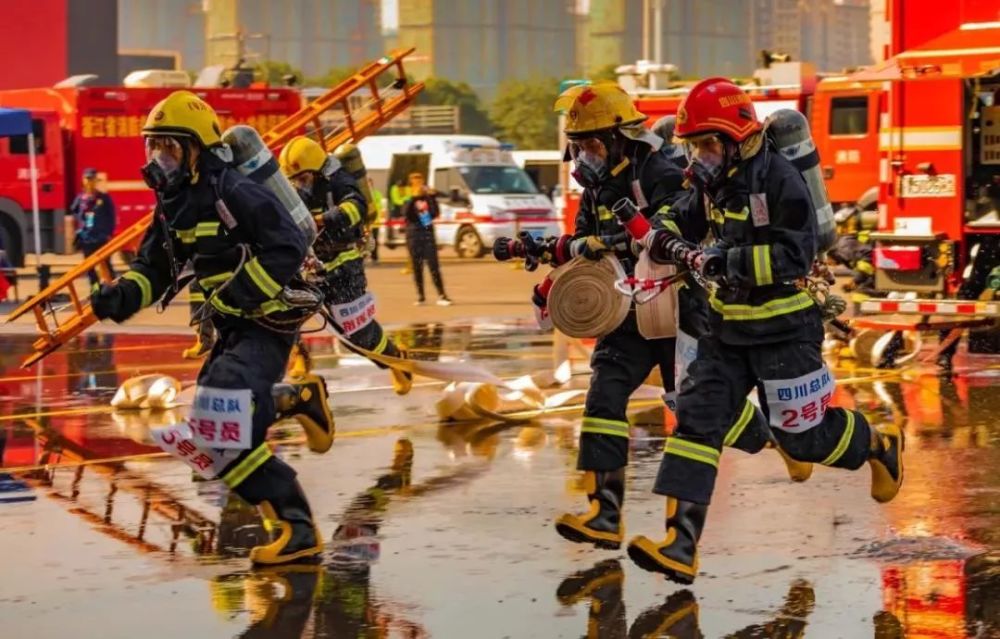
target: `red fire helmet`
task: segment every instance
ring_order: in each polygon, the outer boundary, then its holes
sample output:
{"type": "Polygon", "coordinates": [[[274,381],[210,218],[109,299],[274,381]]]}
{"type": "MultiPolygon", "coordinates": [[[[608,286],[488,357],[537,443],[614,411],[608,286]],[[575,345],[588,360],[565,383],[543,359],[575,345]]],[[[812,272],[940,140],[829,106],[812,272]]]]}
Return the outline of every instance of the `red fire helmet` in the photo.
{"type": "Polygon", "coordinates": [[[741,143],[751,135],[762,130],[762,124],[758,121],[754,106],[749,95],[734,83],[724,78],[716,77],[703,80],[692,88],[679,107],[676,119],[675,136],[682,138],[709,133],[722,133],[741,143]]]}

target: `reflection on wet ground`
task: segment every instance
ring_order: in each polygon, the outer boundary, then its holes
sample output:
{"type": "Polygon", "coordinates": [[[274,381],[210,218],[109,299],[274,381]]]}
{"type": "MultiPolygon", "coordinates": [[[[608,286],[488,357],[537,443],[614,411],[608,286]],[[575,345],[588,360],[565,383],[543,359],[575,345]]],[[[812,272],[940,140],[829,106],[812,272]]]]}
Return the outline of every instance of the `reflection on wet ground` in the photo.
{"type": "MultiPolygon", "coordinates": [[[[438,424],[433,405],[443,385],[425,379],[404,399],[393,396],[384,372],[334,347],[329,338],[311,338],[316,366],[331,382],[339,440],[327,456],[308,454],[296,426],[276,428],[275,450],[296,467],[326,536],[327,548],[321,564],[250,571],[247,550],[269,534],[255,509],[163,456],[148,443],[149,421],[170,422],[184,414],[115,416],[106,405],[118,383],[138,374],[162,371],[192,384],[200,363],[179,358],[188,336],[90,335],[28,372],[16,368],[29,343],[27,338],[0,339],[0,592],[4,636],[201,637],[879,637],[1000,637],[1000,435],[1000,360],[968,355],[951,381],[916,367],[899,374],[839,368],[838,402],[864,411],[872,421],[895,420],[907,430],[908,464],[903,493],[883,508],[867,499],[867,471],[849,475],[819,468],[807,485],[791,485],[773,456],[726,453],[703,544],[702,576],[691,589],[677,588],[632,566],[623,552],[599,551],[563,543],[550,527],[556,515],[583,502],[574,467],[578,421],[572,411],[535,422],[438,424]]],[[[552,339],[517,324],[438,325],[407,328],[396,333],[416,357],[473,360],[504,377],[551,368],[552,339]]],[[[658,409],[636,412],[625,514],[630,534],[660,530],[663,502],[649,493],[667,421],[658,409]]]]}

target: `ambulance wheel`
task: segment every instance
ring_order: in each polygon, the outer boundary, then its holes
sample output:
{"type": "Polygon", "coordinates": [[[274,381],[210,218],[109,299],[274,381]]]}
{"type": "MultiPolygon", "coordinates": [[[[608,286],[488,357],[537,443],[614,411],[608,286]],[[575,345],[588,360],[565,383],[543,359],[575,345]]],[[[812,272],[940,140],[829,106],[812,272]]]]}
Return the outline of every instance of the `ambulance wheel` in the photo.
{"type": "Polygon", "coordinates": [[[466,226],[459,229],[455,243],[455,250],[459,257],[464,258],[477,258],[482,257],[485,253],[485,247],[477,231],[472,226],[466,226]]]}

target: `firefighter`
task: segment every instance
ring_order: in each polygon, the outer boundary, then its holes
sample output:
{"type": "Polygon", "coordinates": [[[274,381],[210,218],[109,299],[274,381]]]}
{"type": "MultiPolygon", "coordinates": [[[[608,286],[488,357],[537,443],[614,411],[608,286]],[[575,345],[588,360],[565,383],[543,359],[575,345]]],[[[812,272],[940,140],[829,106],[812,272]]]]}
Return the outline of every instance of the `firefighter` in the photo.
{"type": "MultiPolygon", "coordinates": [[[[555,109],[566,112],[565,132],[570,140],[564,158],[575,163],[574,178],[584,187],[574,235],[557,239],[552,252],[556,266],[577,255],[598,260],[605,253],[613,252],[629,275],[634,273],[636,258],[624,227],[611,210],[623,198],[641,197],[645,214],[657,219],[670,213],[670,205],[683,191],[683,173],[662,147],[663,140],[642,128],[646,116],[636,110],[630,97],[615,83],[571,87],[556,99],[555,109]]],[[[591,362],[592,374],[586,399],[579,446],[578,469],[582,470],[590,509],[585,515],[565,514],[556,521],[557,533],[571,541],[615,549],[620,546],[624,534],[621,517],[629,443],[629,425],[626,414],[629,397],[658,365],[668,397],[674,391],[675,338],[645,339],[639,332],[634,306],[620,326],[597,341],[591,362]]],[[[733,420],[726,443],[750,452],[758,452],[765,444],[763,416],[747,401],[733,420]]],[[[695,294],[681,294],[681,328],[695,337],[707,328],[699,318],[699,307],[704,305],[695,294]]],[[[789,471],[795,479],[808,477],[808,468],[790,462],[789,471]]],[[[544,317],[546,300],[538,286],[532,299],[544,317]]]]}
{"type": "MultiPolygon", "coordinates": [[[[978,237],[973,236],[973,240],[979,240],[977,249],[971,261],[971,268],[968,276],[962,282],[956,294],[956,299],[967,300],[978,300],[986,289],[993,272],[1000,264],[1000,237],[993,235],[983,235],[978,237]]],[[[943,375],[952,375],[952,360],[957,350],[960,339],[953,339],[950,345],[946,346],[938,356],[936,363],[943,375]]],[[[943,343],[950,335],[951,331],[940,331],[939,338],[943,343]]]]}
{"type": "MultiPolygon", "coordinates": [[[[74,240],[74,248],[82,251],[85,258],[97,251],[107,243],[114,233],[116,222],[115,207],[110,196],[98,188],[98,171],[93,168],[85,168],[82,174],[83,192],[76,196],[71,205],[70,210],[76,223],[76,232],[74,240]]],[[[97,284],[99,279],[95,270],[89,270],[88,275],[91,286],[97,284]]],[[[109,259],[105,261],[112,278],[116,276],[109,259]]]]}
{"type": "MultiPolygon", "coordinates": [[[[287,210],[271,192],[241,176],[231,164],[231,152],[223,145],[218,118],[212,108],[193,93],[178,90],[153,107],[143,128],[147,162],[142,171],[157,200],[155,219],[145,236],[130,271],[92,293],[91,305],[96,317],[120,323],[161,298],[166,302],[177,293],[181,269],[190,261],[195,277],[206,292],[206,305],[219,338],[198,376],[199,392],[249,393],[250,402],[233,402],[234,420],[251,425],[249,449],[218,451],[217,476],[246,501],[259,507],[281,533],[274,542],[253,548],[249,557],[256,564],[284,563],[320,554],[322,543],[307,500],[291,466],[272,454],[265,440],[268,428],[278,417],[296,417],[305,426],[311,449],[324,451],[333,441],[333,420],[327,404],[327,390],[322,378],[308,378],[292,384],[280,384],[296,332],[285,328],[297,313],[290,305],[300,299],[286,290],[301,267],[307,249],[305,238],[287,210]]],[[[204,408],[196,402],[190,411],[194,420],[204,408]]]]}
{"type": "Polygon", "coordinates": [[[693,583],[698,567],[697,544],[705,522],[717,474],[720,451],[735,416],[742,412],[746,394],[756,386],[773,435],[788,454],[797,459],[855,471],[867,461],[872,469],[871,495],[877,502],[888,502],[898,493],[902,480],[903,432],[892,424],[873,429],[861,413],[829,406],[834,381],[822,358],[823,323],[817,303],[796,284],[809,274],[816,256],[817,220],[806,183],[799,172],[768,143],[748,95],[729,80],[711,78],[694,85],[679,109],[675,134],[684,144],[690,160],[687,175],[694,188],[666,214],[665,229],[648,232],[640,240],[656,263],[682,262],[716,284],[710,299],[711,331],[699,339],[697,354],[680,389],[677,404],[678,428],[666,443],[654,491],[666,496],[666,538],[659,543],[641,536],[629,542],[629,556],[643,569],[659,572],[680,583],[693,583]],[[680,237],[705,239],[710,233],[716,244],[703,248],[680,237]]]}
{"type": "MultiPolygon", "coordinates": [[[[327,306],[333,317],[338,319],[338,330],[354,344],[364,349],[392,357],[403,357],[402,353],[374,318],[374,299],[368,292],[362,250],[367,203],[354,177],[342,168],[336,157],[327,154],[318,143],[304,136],[293,138],[282,150],[279,159],[280,170],[293,182],[322,229],[314,243],[313,249],[325,273],[322,288],[327,306]]],[[[389,367],[394,391],[401,395],[408,393],[412,386],[412,375],[389,367]]],[[[297,347],[301,357],[307,357],[304,344],[300,342],[297,347]]],[[[375,362],[382,369],[388,368],[383,364],[375,362]]]]}

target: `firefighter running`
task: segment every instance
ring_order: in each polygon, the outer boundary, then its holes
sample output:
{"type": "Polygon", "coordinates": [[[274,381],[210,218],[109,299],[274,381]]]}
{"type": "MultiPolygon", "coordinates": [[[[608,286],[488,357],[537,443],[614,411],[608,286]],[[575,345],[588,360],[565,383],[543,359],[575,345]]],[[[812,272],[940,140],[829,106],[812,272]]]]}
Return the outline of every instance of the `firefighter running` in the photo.
{"type": "MultiPolygon", "coordinates": [[[[556,100],[555,109],[567,112],[566,132],[570,140],[565,158],[575,161],[575,179],[585,187],[573,235],[552,240],[552,264],[559,265],[580,254],[588,259],[600,259],[603,254],[611,252],[631,276],[637,260],[624,228],[610,210],[622,198],[641,195],[647,212],[669,212],[669,203],[682,193],[683,174],[678,166],[661,147],[663,140],[643,129],[644,115],[637,111],[628,95],[616,83],[569,88],[556,100]]],[[[565,514],[556,523],[557,532],[567,540],[618,549],[624,537],[622,510],[629,443],[629,424],[625,413],[630,396],[658,365],[668,397],[674,389],[675,338],[645,339],[639,332],[634,305],[620,326],[598,340],[590,363],[593,371],[585,404],[577,468],[583,471],[590,511],[583,515],[565,514]]],[[[764,432],[763,416],[748,402],[743,403],[727,443],[754,453],[765,445],[764,432]]],[[[682,315],[682,327],[695,336],[703,330],[697,315],[698,297],[684,293],[682,303],[691,309],[682,315]]],[[[532,297],[541,317],[547,315],[545,290],[537,286],[532,297]]],[[[793,477],[802,480],[808,477],[809,466],[792,463],[788,468],[793,477]]]]}
{"type": "Polygon", "coordinates": [[[629,542],[629,556],[641,567],[682,583],[692,583],[698,571],[697,543],[702,532],[717,475],[721,448],[734,417],[743,410],[746,394],[756,386],[773,435],[793,458],[854,471],[868,461],[872,471],[871,496],[878,502],[888,502],[898,493],[902,480],[903,434],[895,424],[873,429],[859,412],[828,406],[835,382],[820,355],[823,330],[820,308],[796,283],[810,274],[816,253],[818,222],[804,178],[766,139],[749,97],[732,82],[714,77],[695,85],[679,109],[675,134],[682,140],[691,160],[688,175],[694,187],[666,216],[667,229],[638,236],[656,263],[681,262],[716,284],[710,299],[711,331],[699,339],[697,356],[677,397],[678,431],[667,439],[654,492],[666,496],[666,538],[659,542],[640,536],[629,542]],[[709,234],[717,240],[713,246],[702,249],[681,238],[702,242],[709,234]]]}
{"type": "MultiPolygon", "coordinates": [[[[243,177],[232,166],[230,149],[222,143],[219,121],[211,107],[191,92],[177,91],[152,108],[143,130],[147,157],[143,175],[157,197],[156,218],[144,237],[132,268],[111,285],[104,285],[92,295],[91,304],[96,317],[122,322],[161,298],[166,302],[183,286],[182,269],[190,261],[197,280],[206,293],[206,303],[219,336],[197,379],[199,389],[219,393],[247,393],[251,399],[238,411],[252,429],[248,449],[219,451],[218,476],[242,498],[260,508],[265,517],[275,522],[280,535],[274,542],[251,549],[251,561],[261,564],[285,563],[319,554],[323,546],[309,506],[293,468],[272,454],[264,438],[275,417],[296,417],[305,427],[311,449],[326,450],[333,441],[333,421],[328,408],[326,385],[316,377],[289,384],[280,384],[296,332],[280,328],[297,320],[284,292],[301,267],[307,248],[304,236],[280,201],[267,189],[243,177]]],[[[198,417],[198,401],[192,408],[192,419],[198,417]]]]}
{"type": "MultiPolygon", "coordinates": [[[[373,296],[368,292],[362,247],[366,240],[365,227],[368,204],[357,182],[334,155],[328,155],[318,143],[303,136],[292,139],[283,149],[279,161],[282,172],[293,181],[300,195],[322,228],[313,247],[324,273],[321,289],[330,314],[338,321],[338,330],[354,344],[366,350],[392,357],[404,357],[403,353],[385,333],[374,317],[375,305],[373,296]]],[[[412,375],[376,362],[380,368],[389,368],[394,391],[401,395],[408,393],[412,386],[412,375]]],[[[303,374],[308,368],[304,361],[308,354],[300,340],[292,371],[293,378],[303,374]]]]}

